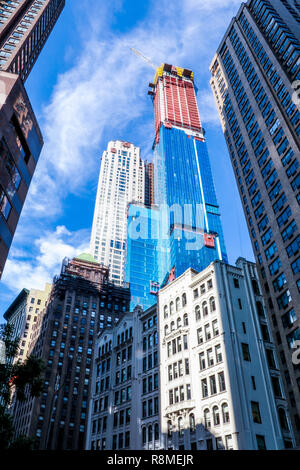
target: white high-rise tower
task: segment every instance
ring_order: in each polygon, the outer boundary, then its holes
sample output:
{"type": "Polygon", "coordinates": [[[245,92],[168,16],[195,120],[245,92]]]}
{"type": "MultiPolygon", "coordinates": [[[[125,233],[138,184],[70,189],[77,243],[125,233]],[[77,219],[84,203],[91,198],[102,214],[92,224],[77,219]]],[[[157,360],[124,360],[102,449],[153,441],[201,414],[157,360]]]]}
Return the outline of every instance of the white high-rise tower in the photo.
{"type": "Polygon", "coordinates": [[[110,280],[117,284],[124,283],[126,256],[127,230],[127,203],[132,202],[145,203],[145,170],[146,162],[140,159],[140,149],[132,144],[116,140],[109,142],[107,149],[103,154],[102,158],[94,215],[90,247],[92,254],[97,261],[104,264],[110,268],[110,280]]]}

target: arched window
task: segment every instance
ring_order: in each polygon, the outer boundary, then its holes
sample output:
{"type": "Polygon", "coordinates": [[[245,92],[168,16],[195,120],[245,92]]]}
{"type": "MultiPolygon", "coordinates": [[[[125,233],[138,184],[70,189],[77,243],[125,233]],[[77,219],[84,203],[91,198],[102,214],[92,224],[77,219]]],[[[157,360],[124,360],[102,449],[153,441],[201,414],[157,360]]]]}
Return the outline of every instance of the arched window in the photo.
{"type": "Polygon", "coordinates": [[[218,406],[214,406],[213,409],[213,413],[214,425],[216,426],[220,424],[220,417],[219,410],[218,406]]]}
{"type": "Polygon", "coordinates": [[[210,411],[208,408],[204,410],[204,424],[206,429],[210,428],[211,426],[211,422],[210,411]]]}
{"type": "Polygon", "coordinates": [[[168,437],[171,437],[172,435],[172,422],[169,420],[167,424],[168,432],[168,437]]]}
{"type": "Polygon", "coordinates": [[[201,319],[201,313],[200,306],[198,305],[196,305],[195,310],[195,315],[196,321],[201,319]]]}
{"type": "Polygon", "coordinates": [[[142,430],[142,443],[145,444],[146,444],[147,438],[146,431],[146,427],[143,427],[142,430]]]}
{"type": "Polygon", "coordinates": [[[171,323],[171,331],[174,331],[175,329],[175,323],[173,320],[171,323]]]}
{"type": "Polygon", "coordinates": [[[143,351],[146,351],[147,349],[147,338],[145,335],[143,338],[143,351]]]}
{"type": "Polygon", "coordinates": [[[183,320],[184,326],[188,326],[188,314],[186,314],[188,313],[184,314],[183,320]]]}
{"type": "Polygon", "coordinates": [[[181,326],[181,319],[182,318],[178,317],[177,322],[177,328],[180,328],[181,326]]]}
{"type": "Polygon", "coordinates": [[[148,441],[149,443],[152,442],[153,438],[153,430],[152,425],[149,425],[148,430],[148,441]]]}
{"type": "Polygon", "coordinates": [[[112,347],[112,342],[110,339],[109,344],[109,351],[111,351],[112,347]]]}
{"type": "Polygon", "coordinates": [[[153,345],[153,337],[154,336],[150,335],[148,337],[148,346],[150,349],[153,345]]]}
{"type": "Polygon", "coordinates": [[[206,300],[204,303],[203,301],[202,308],[202,314],[203,316],[207,316],[208,314],[208,306],[206,300]]]}
{"type": "Polygon", "coordinates": [[[155,423],[154,430],[154,437],[155,441],[159,440],[159,424],[157,423],[155,423]]]}
{"type": "Polygon", "coordinates": [[[189,420],[190,432],[195,432],[195,418],[194,414],[190,414],[189,416],[189,420]]]}
{"type": "Polygon", "coordinates": [[[184,307],[185,306],[187,301],[186,300],[186,293],[183,293],[182,298],[182,307],[184,307]]]}
{"type": "Polygon", "coordinates": [[[170,303],[170,315],[174,314],[174,303],[172,300],[170,303]]]}
{"type": "Polygon", "coordinates": [[[183,436],[184,432],[183,425],[183,418],[180,417],[178,420],[178,428],[179,436],[183,436]]]}
{"type": "Polygon", "coordinates": [[[223,423],[225,424],[230,422],[229,409],[228,405],[229,404],[225,403],[222,405],[222,409],[223,423]]]}
{"type": "Polygon", "coordinates": [[[178,312],[180,308],[180,299],[181,298],[177,297],[175,302],[176,308],[176,312],[178,312]]]}
{"type": "Polygon", "coordinates": [[[164,318],[168,318],[168,307],[166,304],[164,307],[164,318]]]}
{"type": "Polygon", "coordinates": [[[288,423],[285,410],[283,408],[279,408],[278,410],[278,414],[281,428],[285,431],[288,431],[289,429],[288,423]]]}
{"type": "Polygon", "coordinates": [[[154,344],[157,345],[158,343],[158,333],[159,332],[155,331],[154,336],[154,344]]]}
{"type": "Polygon", "coordinates": [[[210,303],[210,312],[214,312],[216,310],[216,306],[215,299],[214,297],[211,297],[209,301],[210,303]]]}
{"type": "Polygon", "coordinates": [[[168,333],[168,325],[165,325],[164,331],[165,333],[165,337],[168,333]]]}

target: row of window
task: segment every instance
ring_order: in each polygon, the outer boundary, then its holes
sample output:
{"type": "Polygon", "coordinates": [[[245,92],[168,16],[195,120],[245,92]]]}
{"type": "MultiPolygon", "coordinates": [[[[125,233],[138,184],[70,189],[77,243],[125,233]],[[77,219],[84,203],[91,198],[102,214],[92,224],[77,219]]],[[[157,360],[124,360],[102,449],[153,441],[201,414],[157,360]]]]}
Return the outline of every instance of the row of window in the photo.
{"type": "Polygon", "coordinates": [[[201,380],[201,384],[202,398],[204,399],[210,396],[216,395],[217,393],[221,393],[225,391],[226,391],[226,387],[224,371],[217,374],[218,375],[215,374],[201,380]]]}
{"type": "Polygon", "coordinates": [[[191,400],[191,388],[190,384],[186,384],[185,386],[183,385],[174,388],[169,390],[169,405],[171,405],[188,400],[191,400]]]}
{"type": "Polygon", "coordinates": [[[180,309],[181,308],[185,307],[187,302],[186,294],[184,293],[183,293],[180,300],[180,297],[177,297],[174,305],[174,301],[171,301],[169,305],[170,306],[166,305],[164,307],[164,316],[165,320],[170,315],[172,315],[176,312],[174,311],[178,312],[180,309]]]}
{"type": "Polygon", "coordinates": [[[148,335],[143,337],[143,350],[144,352],[148,349],[146,348],[150,349],[158,344],[158,332],[154,330],[153,334],[148,335]]]}
{"type": "Polygon", "coordinates": [[[189,359],[185,358],[187,359],[181,360],[180,360],[168,366],[168,380],[170,381],[175,380],[179,377],[181,377],[185,375],[189,375],[190,373],[189,363],[189,359]]]}
{"type": "Polygon", "coordinates": [[[144,394],[152,392],[153,390],[157,390],[159,386],[159,377],[158,373],[153,374],[155,375],[150,375],[146,377],[143,378],[142,385],[142,393],[144,394]]]}
{"type": "Polygon", "coordinates": [[[157,414],[159,411],[159,398],[157,395],[156,397],[145,400],[142,403],[142,418],[147,418],[157,414]]]}

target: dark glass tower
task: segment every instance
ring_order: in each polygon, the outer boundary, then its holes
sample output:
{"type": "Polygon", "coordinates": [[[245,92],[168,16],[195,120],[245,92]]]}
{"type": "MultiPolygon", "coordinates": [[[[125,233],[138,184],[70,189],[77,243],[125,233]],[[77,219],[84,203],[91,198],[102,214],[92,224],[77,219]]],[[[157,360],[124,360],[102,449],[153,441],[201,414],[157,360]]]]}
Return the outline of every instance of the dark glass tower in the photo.
{"type": "Polygon", "coordinates": [[[230,25],[211,64],[211,82],[238,186],[259,270],[260,279],[273,328],[273,332],[276,339],[282,374],[285,379],[286,395],[288,399],[295,432],[300,442],[300,365],[293,362],[294,347],[300,338],[300,256],[300,215],[299,207],[300,201],[299,144],[300,126],[300,101],[296,91],[300,77],[300,6],[297,0],[251,0],[242,6],[230,25]]]}

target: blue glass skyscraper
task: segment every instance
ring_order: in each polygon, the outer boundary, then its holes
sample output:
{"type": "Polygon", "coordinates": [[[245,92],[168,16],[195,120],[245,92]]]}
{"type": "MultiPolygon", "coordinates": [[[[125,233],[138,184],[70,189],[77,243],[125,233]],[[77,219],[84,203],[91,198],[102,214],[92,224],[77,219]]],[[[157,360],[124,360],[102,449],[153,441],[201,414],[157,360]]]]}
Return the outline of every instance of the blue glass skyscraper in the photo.
{"type": "Polygon", "coordinates": [[[160,221],[158,247],[158,280],[161,284],[173,267],[177,276],[181,275],[187,268],[191,267],[200,271],[207,267],[214,260],[221,259],[227,262],[227,257],[219,211],[205,138],[199,115],[192,71],[164,64],[157,71],[154,82],[150,85],[151,89],[149,93],[153,98],[155,113],[154,172],[154,196],[155,204],[160,208],[160,221]]]}

